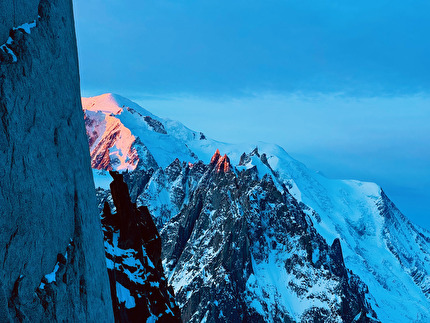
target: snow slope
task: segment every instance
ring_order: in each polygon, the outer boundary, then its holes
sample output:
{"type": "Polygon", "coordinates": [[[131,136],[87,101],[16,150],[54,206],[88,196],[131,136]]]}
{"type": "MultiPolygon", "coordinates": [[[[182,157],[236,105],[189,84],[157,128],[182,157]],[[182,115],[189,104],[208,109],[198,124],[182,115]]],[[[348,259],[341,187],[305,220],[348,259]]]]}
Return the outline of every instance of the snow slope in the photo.
{"type": "MultiPolygon", "coordinates": [[[[109,162],[110,167],[118,170],[153,169],[160,172],[175,160],[193,163],[199,160],[208,163],[216,150],[228,155],[232,166],[238,170],[256,165],[261,179],[266,173],[272,177],[279,190],[288,189],[309,216],[318,232],[330,243],[336,238],[340,238],[346,266],[359,276],[367,285],[372,296],[369,300],[382,322],[430,322],[430,234],[407,220],[376,184],[350,180],[333,180],[311,171],[304,165],[291,157],[280,146],[260,142],[252,144],[230,144],[208,139],[201,133],[190,130],[179,122],[160,118],[121,96],[109,94],[82,100],[86,117],[93,122],[92,128],[100,130],[93,131],[92,157],[97,144],[100,152],[109,151],[112,157],[109,162]],[[108,129],[109,119],[114,119],[120,129],[118,135],[102,129],[108,129]],[[257,146],[260,157],[241,161],[242,154],[252,152],[257,146]],[[125,157],[135,154],[135,159],[125,157]]],[[[181,206],[171,202],[173,184],[166,179],[163,183],[147,183],[147,201],[161,200],[159,207],[151,210],[154,215],[163,217],[163,223],[178,212],[181,206]],[[161,209],[169,209],[170,213],[162,213],[161,209]]],[[[98,172],[95,180],[102,179],[104,175],[98,172]]]]}

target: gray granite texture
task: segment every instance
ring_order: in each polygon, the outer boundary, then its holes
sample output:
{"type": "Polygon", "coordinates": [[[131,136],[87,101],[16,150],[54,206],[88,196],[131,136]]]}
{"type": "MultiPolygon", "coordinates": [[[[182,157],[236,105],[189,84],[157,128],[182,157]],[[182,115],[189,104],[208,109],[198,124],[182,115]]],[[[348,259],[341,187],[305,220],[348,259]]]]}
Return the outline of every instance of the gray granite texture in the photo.
{"type": "Polygon", "coordinates": [[[10,37],[7,47],[3,46],[0,55],[0,322],[49,322],[53,321],[84,322],[113,322],[112,306],[102,238],[101,226],[96,207],[94,185],[91,172],[89,151],[80,99],[79,76],[72,0],[0,0],[0,46],[10,37]],[[31,28],[13,28],[35,20],[36,24],[31,28]]]}
{"type": "Polygon", "coordinates": [[[37,18],[39,0],[0,0],[0,44],[5,43],[9,35],[9,31],[12,26],[18,26],[28,22],[33,21],[37,18]]]}

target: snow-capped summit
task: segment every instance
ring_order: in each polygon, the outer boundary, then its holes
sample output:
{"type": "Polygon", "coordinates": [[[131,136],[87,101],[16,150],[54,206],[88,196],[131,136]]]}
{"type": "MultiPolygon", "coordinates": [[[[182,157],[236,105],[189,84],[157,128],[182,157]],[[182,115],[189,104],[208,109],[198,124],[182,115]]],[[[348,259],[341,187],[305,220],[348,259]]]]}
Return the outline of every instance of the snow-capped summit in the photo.
{"type": "MultiPolygon", "coordinates": [[[[211,275],[224,275],[215,267],[230,268],[226,257],[235,250],[242,252],[238,257],[244,261],[241,270],[246,280],[237,278],[223,287],[242,291],[241,305],[270,321],[276,311],[294,321],[305,320],[314,309],[323,318],[333,314],[333,322],[356,313],[356,321],[376,320],[372,310],[382,322],[430,321],[430,233],[409,222],[376,184],[351,180],[332,180],[311,170],[287,154],[283,148],[269,143],[233,144],[218,142],[188,128],[176,121],[159,118],[136,104],[119,96],[110,94],[83,100],[93,168],[102,169],[129,170],[126,176],[132,197],[139,204],[147,205],[164,237],[164,263],[186,318],[197,321],[232,310],[220,295],[202,296],[206,287],[221,283],[211,275]],[[335,294],[342,299],[348,295],[355,295],[346,312],[335,310],[339,304],[335,299],[324,299],[321,294],[334,295],[342,270],[351,270],[344,294],[335,294]],[[332,271],[344,262],[345,267],[323,284],[321,267],[332,271]],[[203,299],[221,304],[216,310],[204,312],[203,299]],[[243,232],[244,241],[229,240],[230,229],[243,232]],[[328,246],[335,249],[337,245],[332,241],[338,241],[343,261],[334,261],[336,257],[328,246]],[[224,221],[235,221],[237,216],[247,219],[236,228],[224,221]],[[217,177],[211,177],[206,165],[216,163],[217,177]],[[306,280],[294,271],[299,268],[310,275],[306,280]],[[307,231],[292,228],[299,223],[308,227],[307,231]],[[352,278],[355,273],[364,284],[352,278]],[[303,256],[296,259],[292,250],[303,256]],[[221,255],[216,250],[227,248],[221,255]],[[207,264],[198,262],[204,258],[207,264]],[[258,222],[261,228],[254,226],[258,222]]],[[[97,172],[95,181],[103,187],[103,174],[97,172]]],[[[226,279],[232,281],[233,277],[226,272],[226,279]]],[[[231,292],[232,297],[240,296],[231,292]]]]}
{"type": "Polygon", "coordinates": [[[174,122],[168,122],[155,116],[131,101],[118,95],[106,94],[92,98],[83,98],[82,102],[85,113],[87,132],[90,139],[90,146],[93,168],[100,169],[111,169],[120,171],[137,169],[139,158],[146,160],[140,163],[141,167],[145,162],[162,167],[168,166],[172,161],[171,156],[194,163],[197,159],[185,143],[183,139],[197,138],[199,135],[174,122]]]}
{"type": "Polygon", "coordinates": [[[153,116],[150,112],[144,109],[135,103],[121,96],[114,94],[110,93],[106,93],[99,96],[87,98],[82,98],[82,104],[85,110],[93,111],[97,112],[98,111],[108,114],[120,115],[125,108],[129,111],[136,108],[138,112],[144,115],[153,116]]]}

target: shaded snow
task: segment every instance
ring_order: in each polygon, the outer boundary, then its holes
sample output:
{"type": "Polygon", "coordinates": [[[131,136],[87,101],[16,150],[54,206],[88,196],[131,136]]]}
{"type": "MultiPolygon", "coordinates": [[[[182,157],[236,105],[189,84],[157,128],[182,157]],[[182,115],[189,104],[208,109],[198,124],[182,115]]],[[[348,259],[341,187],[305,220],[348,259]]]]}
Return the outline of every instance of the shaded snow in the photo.
{"type": "Polygon", "coordinates": [[[121,303],[125,303],[124,306],[129,309],[135,307],[136,305],[135,300],[133,296],[131,296],[130,291],[119,283],[117,281],[116,283],[116,287],[118,302],[121,303]]]}
{"type": "Polygon", "coordinates": [[[55,266],[53,271],[50,273],[46,275],[45,274],[46,281],[47,279],[47,283],[51,283],[55,281],[56,279],[56,274],[59,268],[59,263],[57,262],[55,266]]]}
{"type": "MultiPolygon", "coordinates": [[[[138,257],[138,252],[133,249],[122,249],[118,247],[118,240],[119,236],[118,232],[113,232],[112,244],[105,240],[105,249],[107,254],[109,254],[112,259],[106,258],[107,269],[116,269],[122,272],[127,275],[129,280],[137,284],[144,285],[146,280],[147,274],[145,267],[141,262],[138,257]],[[115,260],[118,259],[118,262],[115,260]]],[[[148,263],[152,267],[154,266],[147,255],[146,250],[142,248],[143,253],[143,257],[148,263]]]]}
{"type": "MultiPolygon", "coordinates": [[[[10,48],[13,43],[14,43],[14,39],[10,37],[9,37],[6,42],[6,43],[0,46],[0,50],[4,51],[4,52],[9,54],[12,58],[12,62],[16,63],[18,59],[15,52],[10,48]]],[[[14,30],[21,30],[27,34],[31,34],[31,29],[36,27],[37,25],[36,20],[33,20],[35,21],[29,23],[25,23],[19,26],[11,28],[14,30]]]]}

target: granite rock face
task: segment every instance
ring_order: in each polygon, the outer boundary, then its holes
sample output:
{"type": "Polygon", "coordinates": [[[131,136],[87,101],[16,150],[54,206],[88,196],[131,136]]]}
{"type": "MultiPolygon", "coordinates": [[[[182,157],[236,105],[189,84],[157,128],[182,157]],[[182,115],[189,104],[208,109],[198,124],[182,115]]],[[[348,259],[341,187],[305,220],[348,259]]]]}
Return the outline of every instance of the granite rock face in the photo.
{"type": "Polygon", "coordinates": [[[12,27],[18,26],[28,22],[33,21],[38,18],[38,12],[39,0],[2,0],[0,3],[0,44],[4,44],[9,36],[9,32],[12,27]]]}
{"type": "Polygon", "coordinates": [[[108,322],[113,320],[108,278],[103,252],[102,233],[96,207],[89,155],[80,100],[78,64],[72,5],[71,0],[25,0],[18,1],[2,0],[0,4],[0,75],[0,296],[0,321],[41,321],[108,322]]]}

